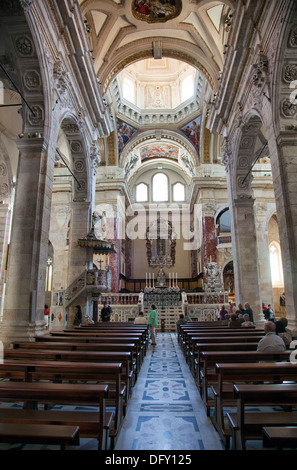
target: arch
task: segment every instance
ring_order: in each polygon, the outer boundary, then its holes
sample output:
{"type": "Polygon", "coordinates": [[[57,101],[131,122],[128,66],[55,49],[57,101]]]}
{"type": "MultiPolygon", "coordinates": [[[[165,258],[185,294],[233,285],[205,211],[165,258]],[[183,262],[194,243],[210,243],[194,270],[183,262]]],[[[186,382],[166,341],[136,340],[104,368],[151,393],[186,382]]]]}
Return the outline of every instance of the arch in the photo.
{"type": "Polygon", "coordinates": [[[117,74],[127,66],[132,64],[137,61],[144,59],[152,58],[152,43],[158,41],[162,43],[162,56],[183,61],[199,70],[206,79],[214,91],[218,89],[217,79],[219,72],[219,67],[213,63],[212,59],[203,54],[198,46],[194,45],[183,40],[163,37],[150,37],[137,41],[133,42],[125,46],[114,52],[109,61],[105,64],[105,68],[99,71],[100,80],[103,84],[103,95],[107,92],[111,82],[117,74]]]}

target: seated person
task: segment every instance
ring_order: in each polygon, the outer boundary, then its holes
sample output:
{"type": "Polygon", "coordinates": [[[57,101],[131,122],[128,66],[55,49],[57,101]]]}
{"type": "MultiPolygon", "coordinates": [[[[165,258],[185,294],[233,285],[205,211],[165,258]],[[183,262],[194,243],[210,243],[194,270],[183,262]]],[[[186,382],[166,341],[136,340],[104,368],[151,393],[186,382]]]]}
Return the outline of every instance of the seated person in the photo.
{"type": "Polygon", "coordinates": [[[248,314],[244,314],[243,316],[244,322],[240,325],[243,327],[252,327],[255,325],[249,320],[249,316],[248,314]]]}
{"type": "Polygon", "coordinates": [[[269,321],[264,324],[264,328],[265,336],[260,340],[258,344],[257,351],[284,351],[286,350],[286,346],[282,338],[275,333],[276,327],[275,323],[271,321],[269,321]]]}
{"type": "Polygon", "coordinates": [[[275,323],[276,327],[276,334],[281,337],[284,341],[286,345],[286,347],[289,347],[290,343],[292,342],[293,338],[292,332],[287,328],[288,322],[287,318],[286,317],[282,317],[275,323]]]}
{"type": "Polygon", "coordinates": [[[240,328],[242,323],[235,313],[232,313],[230,317],[230,320],[228,326],[231,328],[240,328]]]}
{"type": "Polygon", "coordinates": [[[176,323],[178,325],[187,323],[187,320],[185,319],[183,314],[180,314],[180,318],[179,319],[176,323]]]}
{"type": "Polygon", "coordinates": [[[221,325],[226,326],[230,325],[229,324],[230,318],[230,314],[228,313],[225,314],[225,318],[221,323],[221,325]]]}
{"type": "Polygon", "coordinates": [[[145,317],[144,318],[144,314],[143,312],[139,312],[139,313],[138,317],[135,318],[134,323],[135,324],[141,324],[146,325],[147,323],[147,321],[145,317]]]}

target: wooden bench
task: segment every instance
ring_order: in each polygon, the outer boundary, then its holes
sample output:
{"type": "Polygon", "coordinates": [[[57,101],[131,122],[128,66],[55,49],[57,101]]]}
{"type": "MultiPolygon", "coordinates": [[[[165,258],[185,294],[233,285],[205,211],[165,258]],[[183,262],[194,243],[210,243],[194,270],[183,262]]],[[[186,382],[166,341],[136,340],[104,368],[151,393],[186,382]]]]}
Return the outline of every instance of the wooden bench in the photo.
{"type": "Polygon", "coordinates": [[[22,348],[20,349],[58,350],[81,351],[103,351],[126,352],[130,352],[132,355],[133,364],[135,364],[135,371],[136,379],[140,371],[141,365],[140,357],[135,343],[91,343],[78,342],[74,341],[72,342],[68,341],[46,342],[48,341],[40,341],[36,342],[16,342],[12,343],[12,348],[15,349],[22,348]]]}
{"type": "Polygon", "coordinates": [[[286,448],[292,448],[297,449],[297,427],[289,426],[279,426],[275,427],[269,426],[264,426],[262,432],[263,430],[263,448],[276,448],[279,450],[286,448]]]}
{"type": "Polygon", "coordinates": [[[79,405],[80,407],[91,406],[98,408],[94,415],[89,411],[63,411],[20,409],[0,409],[0,422],[4,423],[53,424],[57,425],[78,426],[82,435],[84,435],[98,438],[98,449],[103,450],[107,448],[108,428],[109,424],[105,401],[108,397],[108,385],[70,384],[15,382],[5,382],[0,382],[0,402],[19,402],[23,403],[36,402],[43,404],[79,405]]]}
{"type": "Polygon", "coordinates": [[[190,351],[193,351],[194,345],[196,343],[204,343],[209,342],[207,343],[228,342],[259,342],[264,336],[260,334],[249,334],[242,333],[238,334],[234,334],[235,332],[231,334],[210,335],[212,336],[206,335],[199,335],[201,336],[194,335],[189,338],[188,342],[183,345],[183,351],[187,361],[190,356],[190,351]]]}
{"type": "Polygon", "coordinates": [[[62,362],[50,361],[10,360],[5,359],[4,363],[0,363],[0,377],[31,382],[34,380],[48,380],[56,382],[64,380],[71,381],[94,381],[97,383],[107,384],[109,388],[109,394],[106,403],[114,407],[114,418],[112,421],[112,428],[110,434],[111,440],[113,445],[121,427],[127,401],[126,396],[126,384],[122,384],[121,376],[122,374],[122,363],[98,363],[62,362]]]}
{"type": "Polygon", "coordinates": [[[113,363],[118,362],[122,363],[122,373],[123,381],[126,385],[127,389],[127,398],[130,398],[132,387],[134,382],[133,377],[133,368],[132,355],[130,352],[102,351],[78,351],[35,349],[24,349],[19,348],[15,349],[10,349],[4,350],[4,359],[19,359],[23,360],[26,359],[44,361],[62,361],[67,362],[71,361],[82,362],[98,362],[113,363]]]}
{"type": "Polygon", "coordinates": [[[221,352],[228,351],[257,351],[258,342],[250,342],[226,343],[219,343],[195,343],[193,353],[191,356],[189,365],[192,373],[195,379],[197,385],[199,385],[200,372],[202,365],[202,357],[201,353],[204,351],[223,351],[221,352]]]}
{"type": "Polygon", "coordinates": [[[9,423],[0,423],[0,442],[9,443],[22,443],[56,445],[60,445],[60,450],[65,450],[67,446],[79,446],[80,442],[79,435],[79,427],[77,426],[35,424],[9,423]]]}
{"type": "MultiPolygon", "coordinates": [[[[240,382],[263,381],[273,383],[279,382],[280,383],[284,380],[297,380],[297,370],[290,362],[286,362],[289,358],[289,355],[270,352],[255,352],[246,354],[242,362],[236,364],[232,363],[218,363],[216,366],[217,382],[212,385],[212,389],[214,398],[214,405],[213,422],[220,435],[228,442],[231,435],[230,428],[225,422],[224,415],[224,407],[237,406],[233,394],[233,385],[240,382]],[[273,361],[283,358],[285,362],[273,362],[273,361]],[[246,361],[271,361],[271,362],[248,362],[246,361]]],[[[229,362],[232,362],[232,357],[228,357],[229,362]]],[[[227,359],[223,356],[221,359],[223,361],[227,359]]]]}
{"type": "Polygon", "coordinates": [[[209,416],[211,407],[215,408],[218,390],[215,388],[218,384],[220,379],[216,365],[219,362],[224,362],[233,364],[235,369],[241,370],[243,363],[250,362],[256,363],[259,361],[288,361],[289,357],[289,351],[273,352],[247,351],[244,351],[201,351],[201,360],[202,366],[200,370],[200,377],[199,390],[207,411],[207,415],[209,416]],[[209,390],[211,388],[214,395],[210,396],[209,390]]]}
{"type": "Polygon", "coordinates": [[[234,397],[237,401],[237,411],[226,413],[232,433],[232,450],[246,450],[246,441],[250,439],[262,440],[262,428],[268,426],[297,426],[297,412],[293,411],[290,412],[286,411],[257,412],[246,411],[251,406],[296,406],[297,400],[297,384],[259,384],[255,385],[239,384],[234,384],[233,389],[234,397]]]}
{"type": "Polygon", "coordinates": [[[105,335],[99,335],[101,336],[93,335],[92,336],[86,335],[82,335],[76,334],[70,335],[61,335],[53,336],[47,335],[40,337],[36,337],[36,342],[42,341],[43,342],[71,342],[94,343],[124,343],[122,344],[132,343],[136,344],[137,355],[139,355],[142,361],[145,354],[145,350],[142,344],[142,340],[138,335],[132,336],[127,336],[122,337],[105,335]]]}

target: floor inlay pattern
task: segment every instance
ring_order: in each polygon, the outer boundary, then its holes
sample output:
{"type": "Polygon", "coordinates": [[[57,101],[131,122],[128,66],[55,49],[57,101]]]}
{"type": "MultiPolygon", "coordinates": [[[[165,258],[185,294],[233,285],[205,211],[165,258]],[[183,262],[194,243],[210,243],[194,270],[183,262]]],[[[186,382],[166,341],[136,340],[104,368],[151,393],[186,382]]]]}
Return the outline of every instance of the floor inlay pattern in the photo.
{"type": "Polygon", "coordinates": [[[168,333],[159,333],[157,337],[157,345],[149,347],[129,404],[125,421],[116,446],[117,450],[223,450],[219,437],[206,413],[195,383],[177,342],[176,335],[168,333]]]}

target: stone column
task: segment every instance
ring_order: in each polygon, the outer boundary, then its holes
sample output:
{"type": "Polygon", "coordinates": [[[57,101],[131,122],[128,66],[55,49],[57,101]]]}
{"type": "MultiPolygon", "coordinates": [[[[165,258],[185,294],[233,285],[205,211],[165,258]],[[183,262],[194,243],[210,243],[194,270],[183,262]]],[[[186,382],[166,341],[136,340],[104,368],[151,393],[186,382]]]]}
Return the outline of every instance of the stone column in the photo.
{"type": "Polygon", "coordinates": [[[207,266],[210,259],[214,262],[218,261],[217,260],[217,242],[215,222],[214,214],[215,212],[215,203],[204,203],[202,209],[202,235],[201,258],[203,266],[207,266]]]}
{"type": "Polygon", "coordinates": [[[1,340],[6,344],[13,340],[27,340],[37,335],[43,327],[44,323],[43,315],[45,294],[45,281],[49,231],[52,184],[52,180],[46,172],[46,156],[44,140],[40,138],[24,138],[17,141],[20,152],[13,217],[8,259],[7,282],[1,331],[1,340]]]}
{"type": "MultiPolygon", "coordinates": [[[[90,231],[92,224],[92,207],[89,201],[73,200],[71,207],[71,228],[70,233],[69,256],[68,274],[67,285],[68,287],[87,269],[93,268],[93,248],[83,247],[78,245],[78,240],[87,236],[90,231]]],[[[79,298],[76,299],[70,307],[68,313],[68,319],[67,323],[70,328],[72,326],[75,314],[75,305],[80,304],[83,314],[84,315],[88,314],[89,306],[85,294],[83,300],[79,298]]]]}
{"type": "MultiPolygon", "coordinates": [[[[280,136],[277,142],[279,155],[278,160],[271,158],[273,178],[276,202],[279,230],[283,269],[286,299],[286,316],[288,320],[290,329],[297,331],[297,252],[297,199],[296,195],[297,173],[296,140],[296,135],[288,132],[286,136],[285,132],[280,136]]],[[[272,153],[274,149],[272,145],[272,153]]]]}
{"type": "Polygon", "coordinates": [[[255,204],[255,220],[257,243],[258,253],[259,273],[259,277],[261,297],[261,302],[264,302],[266,306],[269,304],[273,305],[273,291],[271,275],[270,262],[269,249],[268,228],[266,225],[266,219],[267,209],[266,204],[261,202],[255,204]]]}
{"type": "Polygon", "coordinates": [[[232,208],[233,212],[232,223],[232,237],[235,283],[236,304],[248,302],[253,310],[254,314],[254,321],[257,323],[261,322],[263,318],[260,294],[260,287],[258,267],[258,258],[256,240],[256,231],[254,215],[254,199],[250,197],[244,197],[232,200],[232,208]]]}

